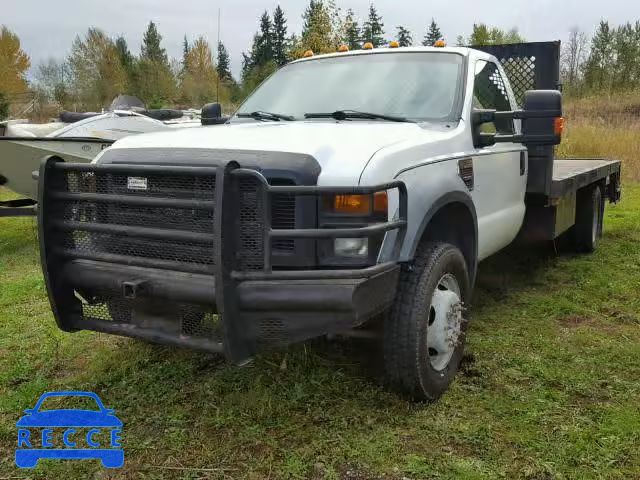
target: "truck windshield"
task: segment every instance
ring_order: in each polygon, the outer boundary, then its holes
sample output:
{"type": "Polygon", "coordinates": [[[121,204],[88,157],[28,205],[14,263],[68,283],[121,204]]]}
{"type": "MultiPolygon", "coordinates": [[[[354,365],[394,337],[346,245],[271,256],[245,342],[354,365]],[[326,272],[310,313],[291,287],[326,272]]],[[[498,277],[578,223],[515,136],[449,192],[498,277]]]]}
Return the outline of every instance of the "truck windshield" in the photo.
{"type": "Polygon", "coordinates": [[[290,116],[297,120],[304,119],[304,114],[351,110],[389,116],[401,117],[417,121],[440,121],[453,120],[459,116],[457,97],[461,90],[463,59],[461,55],[450,53],[418,52],[387,52],[377,54],[349,55],[323,58],[289,64],[281,69],[266,81],[246,100],[237,113],[247,117],[253,112],[268,112],[290,116]]]}

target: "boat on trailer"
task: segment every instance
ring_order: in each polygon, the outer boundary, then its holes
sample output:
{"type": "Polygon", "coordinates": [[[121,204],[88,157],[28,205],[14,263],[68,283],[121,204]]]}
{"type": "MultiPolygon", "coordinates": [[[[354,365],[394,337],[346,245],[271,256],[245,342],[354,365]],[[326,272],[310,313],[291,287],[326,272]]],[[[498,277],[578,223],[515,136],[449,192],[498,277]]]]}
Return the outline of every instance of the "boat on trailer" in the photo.
{"type": "Polygon", "coordinates": [[[138,112],[127,110],[116,110],[101,114],[62,114],[61,119],[79,120],[72,123],[60,122],[40,125],[9,122],[4,122],[0,127],[4,132],[0,138],[0,185],[5,187],[22,196],[33,199],[37,198],[37,184],[32,177],[32,172],[38,169],[43,158],[53,155],[70,162],[90,163],[102,150],[108,147],[115,141],[130,135],[200,126],[200,120],[182,115],[181,111],[166,110],[138,112]],[[164,120],[152,118],[153,113],[164,120]]]}

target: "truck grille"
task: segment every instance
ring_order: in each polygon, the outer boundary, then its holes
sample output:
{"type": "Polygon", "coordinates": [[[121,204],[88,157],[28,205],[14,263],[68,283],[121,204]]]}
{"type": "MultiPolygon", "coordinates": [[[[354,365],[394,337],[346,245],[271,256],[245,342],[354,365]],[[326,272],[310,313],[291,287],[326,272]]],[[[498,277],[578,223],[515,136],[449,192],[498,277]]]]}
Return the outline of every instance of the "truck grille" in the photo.
{"type": "MultiPolygon", "coordinates": [[[[176,175],[161,173],[147,174],[143,177],[133,177],[126,174],[71,170],[60,172],[50,207],[55,223],[57,249],[64,250],[65,255],[72,258],[84,258],[127,263],[132,265],[165,268],[196,273],[213,274],[215,269],[214,234],[214,215],[216,200],[216,179],[214,175],[176,175]],[[126,227],[142,227],[143,234],[137,231],[126,227]]],[[[263,268],[263,214],[258,181],[248,178],[240,181],[237,229],[239,267],[244,270],[258,270],[263,268]]],[[[272,228],[296,228],[296,196],[285,194],[272,195],[272,228]]],[[[291,252],[295,250],[295,241],[281,238],[273,244],[274,251],[291,252]]],[[[286,180],[274,180],[277,185],[292,184],[286,180]]]]}
{"type": "Polygon", "coordinates": [[[143,179],[120,174],[70,171],[65,173],[63,191],[73,194],[87,194],[86,198],[57,199],[54,215],[74,227],[60,232],[59,245],[79,258],[99,254],[115,255],[130,258],[133,263],[145,263],[140,259],[150,259],[198,266],[194,269],[203,273],[213,273],[214,255],[214,239],[213,235],[216,176],[188,176],[148,175],[143,179]],[[178,200],[170,206],[147,203],[148,199],[163,199],[178,200]],[[146,230],[143,236],[127,232],[127,227],[142,227],[146,230]],[[132,178],[139,180],[145,187],[130,188],[132,178]]]}

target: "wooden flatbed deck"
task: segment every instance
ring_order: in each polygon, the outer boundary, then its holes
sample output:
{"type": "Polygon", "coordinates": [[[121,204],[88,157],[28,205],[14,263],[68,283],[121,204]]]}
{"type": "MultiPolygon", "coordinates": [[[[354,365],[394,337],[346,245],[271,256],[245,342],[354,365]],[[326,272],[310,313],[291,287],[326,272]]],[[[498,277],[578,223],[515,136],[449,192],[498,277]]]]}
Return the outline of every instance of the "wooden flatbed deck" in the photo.
{"type": "Polygon", "coordinates": [[[555,159],[553,167],[553,175],[551,187],[551,198],[557,198],[572,193],[583,187],[608,176],[620,172],[620,161],[616,160],[589,158],[583,159],[555,159]]]}

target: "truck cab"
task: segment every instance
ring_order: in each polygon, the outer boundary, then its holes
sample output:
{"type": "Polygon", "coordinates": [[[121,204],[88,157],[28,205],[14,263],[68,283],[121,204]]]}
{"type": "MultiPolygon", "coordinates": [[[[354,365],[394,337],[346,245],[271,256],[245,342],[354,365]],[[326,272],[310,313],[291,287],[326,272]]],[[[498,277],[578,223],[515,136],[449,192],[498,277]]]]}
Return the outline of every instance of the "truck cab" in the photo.
{"type": "Polygon", "coordinates": [[[619,162],[602,160],[576,165],[553,159],[553,146],[561,142],[561,93],[555,89],[534,90],[543,80],[557,82],[557,70],[543,75],[536,66],[553,57],[560,44],[522,44],[500,59],[490,53],[470,48],[388,48],[312,56],[290,63],[266,80],[244,103],[226,125],[127,137],[103,152],[92,165],[69,164],[56,157],[44,159],[39,176],[39,224],[43,269],[55,319],[64,331],[93,330],[222,353],[232,362],[243,363],[260,350],[328,334],[347,334],[375,319],[382,319],[385,369],[389,383],[420,399],[436,399],[446,390],[461,362],[477,263],[509,245],[519,235],[541,240],[572,234],[579,249],[593,250],[602,229],[603,199],[619,200],[619,162]],[[509,80],[519,71],[517,92],[509,80]]]}

